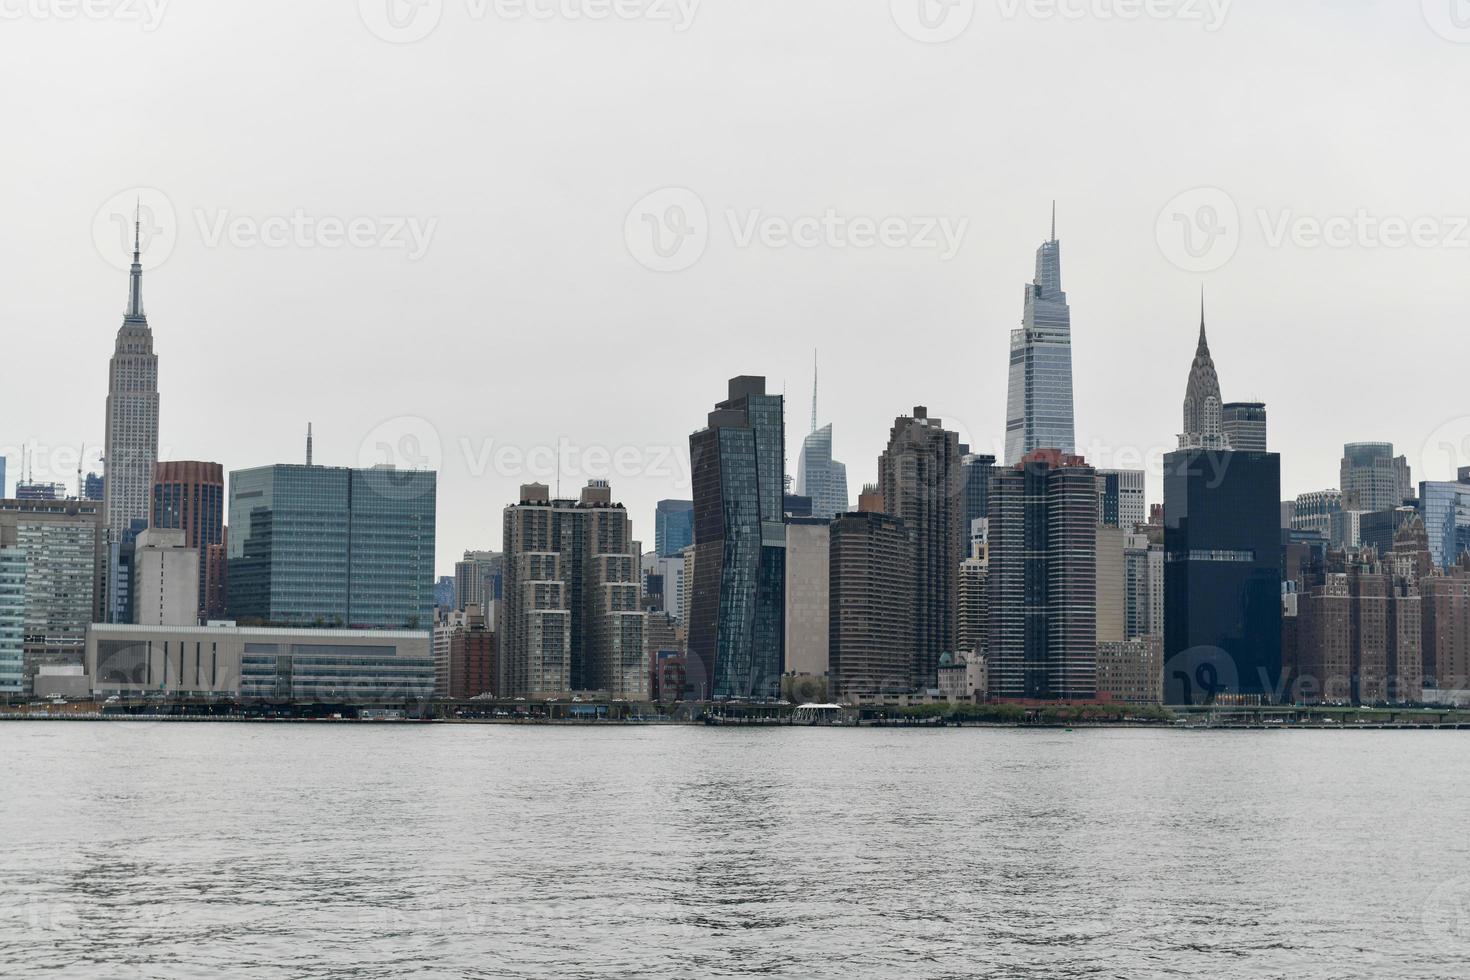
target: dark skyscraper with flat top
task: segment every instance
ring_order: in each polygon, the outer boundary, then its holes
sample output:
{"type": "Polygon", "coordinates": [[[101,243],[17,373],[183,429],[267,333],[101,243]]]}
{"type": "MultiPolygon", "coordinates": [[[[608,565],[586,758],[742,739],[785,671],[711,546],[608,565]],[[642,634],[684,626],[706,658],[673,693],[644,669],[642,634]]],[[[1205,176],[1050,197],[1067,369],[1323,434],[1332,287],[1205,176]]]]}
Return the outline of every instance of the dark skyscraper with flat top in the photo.
{"type": "Polygon", "coordinates": [[[695,566],[691,605],[686,692],[695,699],[778,697],[783,666],[786,545],[784,518],[784,397],[766,394],[764,377],[741,376],[729,381],[729,397],[708,414],[708,426],[690,435],[694,509],[695,566]]]}

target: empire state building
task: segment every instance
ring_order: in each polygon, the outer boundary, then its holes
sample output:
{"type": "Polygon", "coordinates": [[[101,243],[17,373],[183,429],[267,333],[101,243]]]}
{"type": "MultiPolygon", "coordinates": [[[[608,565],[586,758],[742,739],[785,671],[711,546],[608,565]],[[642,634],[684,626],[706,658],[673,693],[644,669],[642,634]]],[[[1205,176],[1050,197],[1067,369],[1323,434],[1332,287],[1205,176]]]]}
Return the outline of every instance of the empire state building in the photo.
{"type": "Polygon", "coordinates": [[[159,402],[157,357],[153,348],[153,337],[143,309],[139,237],[140,221],[135,218],[135,237],[128,303],[109,366],[109,388],[106,404],[104,509],[111,542],[122,542],[134,521],[148,520],[154,466],[158,457],[159,402]]]}

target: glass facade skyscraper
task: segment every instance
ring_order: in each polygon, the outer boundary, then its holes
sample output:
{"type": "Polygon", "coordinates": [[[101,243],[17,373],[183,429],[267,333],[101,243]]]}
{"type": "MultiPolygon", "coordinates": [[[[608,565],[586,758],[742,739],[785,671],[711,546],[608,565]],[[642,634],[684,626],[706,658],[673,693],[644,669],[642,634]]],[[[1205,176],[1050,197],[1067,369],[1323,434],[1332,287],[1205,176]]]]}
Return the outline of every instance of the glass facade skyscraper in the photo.
{"type": "Polygon", "coordinates": [[[1200,704],[1221,701],[1270,702],[1282,689],[1280,458],[1277,454],[1194,448],[1179,450],[1165,457],[1165,701],[1170,704],[1200,704]]]}
{"type": "Polygon", "coordinates": [[[838,514],[847,512],[849,503],[845,465],[832,459],[832,425],[828,424],[812,432],[804,441],[798,464],[797,494],[811,499],[811,517],[829,520],[838,514]]]}
{"type": "Polygon", "coordinates": [[[1470,468],[1460,470],[1459,482],[1420,482],[1419,509],[1428,535],[1430,552],[1433,563],[1441,568],[1450,569],[1470,547],[1470,468]]]}
{"type": "Polygon", "coordinates": [[[655,533],[655,550],[661,557],[674,557],[694,542],[693,501],[668,499],[659,501],[656,510],[655,533]]]}
{"type": "Polygon", "coordinates": [[[717,404],[705,427],[690,436],[694,498],[695,562],[686,682],[690,697],[705,699],[778,697],[784,662],[785,549],[784,498],[784,397],[765,393],[765,378],[744,376],[730,380],[728,399],[717,404]]]}
{"type": "Polygon", "coordinates": [[[1014,465],[1035,449],[1050,448],[1069,455],[1075,451],[1072,359],[1069,304],[1062,288],[1059,245],[1053,220],[1052,237],[1037,250],[1035,280],[1026,286],[1022,327],[1011,333],[1006,429],[1005,464],[1014,465]]]}
{"type": "Polygon", "coordinates": [[[437,474],[381,467],[368,470],[285,464],[233,472],[230,479],[229,604],[232,617],[248,624],[428,630],[432,621],[437,474]]]}

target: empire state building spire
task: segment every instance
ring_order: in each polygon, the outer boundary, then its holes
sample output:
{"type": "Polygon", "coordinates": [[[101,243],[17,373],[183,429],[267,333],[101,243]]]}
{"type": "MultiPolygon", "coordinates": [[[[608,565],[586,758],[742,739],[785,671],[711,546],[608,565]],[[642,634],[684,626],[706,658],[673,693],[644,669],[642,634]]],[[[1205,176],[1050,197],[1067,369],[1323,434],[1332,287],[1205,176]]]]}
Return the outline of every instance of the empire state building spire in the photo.
{"type": "Polygon", "coordinates": [[[125,320],[146,322],[142,298],[142,271],[140,255],[140,241],[141,209],[140,202],[135,207],[135,235],[133,257],[130,274],[130,286],[128,306],[125,315],[125,320]]]}

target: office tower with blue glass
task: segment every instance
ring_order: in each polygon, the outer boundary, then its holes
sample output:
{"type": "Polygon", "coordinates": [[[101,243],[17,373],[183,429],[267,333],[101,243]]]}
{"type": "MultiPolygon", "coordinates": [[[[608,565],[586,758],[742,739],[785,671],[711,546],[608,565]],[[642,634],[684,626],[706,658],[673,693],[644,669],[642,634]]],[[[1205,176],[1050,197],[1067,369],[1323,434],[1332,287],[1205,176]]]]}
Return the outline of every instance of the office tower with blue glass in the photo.
{"type": "Polygon", "coordinates": [[[655,550],[662,557],[673,557],[693,543],[693,501],[668,499],[659,501],[656,508],[655,529],[655,550]]]}
{"type": "Polygon", "coordinates": [[[437,474],[382,467],[359,469],[292,464],[282,464],[231,472],[229,492],[228,578],[231,618],[248,625],[429,630],[432,621],[437,474]]]}
{"type": "Polygon", "coordinates": [[[766,393],[765,377],[741,376],[729,381],[728,396],[709,414],[707,426],[689,437],[694,495],[695,562],[691,601],[686,694],[696,700],[778,697],[783,669],[786,544],[784,517],[784,398],[766,393]]]}
{"type": "Polygon", "coordinates": [[[1118,528],[1131,533],[1136,526],[1146,522],[1145,484],[1145,472],[1141,470],[1098,470],[1097,474],[1100,503],[1100,524],[1118,528]]]}
{"type": "Polygon", "coordinates": [[[1178,705],[1217,703],[1269,703],[1283,692],[1281,601],[1280,457],[1273,453],[1230,450],[1223,430],[1220,388],[1202,317],[1197,350],[1187,385],[1180,449],[1165,456],[1164,567],[1165,702],[1178,705]]]}
{"type": "Polygon", "coordinates": [[[1470,466],[1458,469],[1458,481],[1426,481],[1420,483],[1419,510],[1428,535],[1431,558],[1436,566],[1447,570],[1453,567],[1470,548],[1470,466]]]}
{"type": "Polygon", "coordinates": [[[1075,451],[1072,357],[1069,304],[1062,288],[1060,255],[1053,208],[1052,234],[1037,250],[1035,280],[1026,286],[1022,326],[1011,333],[1006,429],[1005,465],[1013,466],[1035,449],[1056,449],[1067,455],[1075,451]]]}

